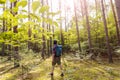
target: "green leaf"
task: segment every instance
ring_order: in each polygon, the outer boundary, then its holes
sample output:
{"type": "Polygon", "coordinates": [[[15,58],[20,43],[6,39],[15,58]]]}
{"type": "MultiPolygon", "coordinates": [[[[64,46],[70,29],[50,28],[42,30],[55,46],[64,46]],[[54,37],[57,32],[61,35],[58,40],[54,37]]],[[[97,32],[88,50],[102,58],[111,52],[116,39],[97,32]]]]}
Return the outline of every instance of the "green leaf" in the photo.
{"type": "Polygon", "coordinates": [[[28,18],[28,15],[23,14],[20,14],[16,15],[16,18],[20,19],[24,18],[28,18]]]}
{"type": "Polygon", "coordinates": [[[25,1],[21,1],[17,2],[17,7],[21,7],[19,6],[25,7],[27,5],[27,1],[23,0],[25,1]]]}
{"type": "Polygon", "coordinates": [[[49,6],[45,6],[47,5],[43,6],[42,6],[39,11],[40,13],[44,13],[44,12],[49,10],[49,6]]]}
{"type": "Polygon", "coordinates": [[[29,11],[25,10],[20,10],[23,12],[27,13],[29,11]]]}
{"type": "Polygon", "coordinates": [[[32,9],[34,13],[40,6],[40,1],[34,1],[32,4],[32,9]]]}
{"type": "Polygon", "coordinates": [[[15,0],[10,0],[11,3],[17,1],[15,0]]]}
{"type": "Polygon", "coordinates": [[[41,21],[40,17],[32,13],[30,13],[30,17],[33,19],[38,19],[36,20],[41,21]]]}
{"type": "Polygon", "coordinates": [[[9,13],[8,11],[4,11],[3,14],[3,18],[7,18],[9,13]]]}
{"type": "Polygon", "coordinates": [[[3,39],[0,39],[0,43],[5,42],[3,39]]]}
{"type": "Polygon", "coordinates": [[[28,25],[33,26],[35,25],[35,23],[31,21],[27,21],[29,22],[23,23],[27,26],[30,26],[28,25]]]}
{"type": "Polygon", "coordinates": [[[54,25],[57,27],[58,27],[58,23],[54,21],[53,24],[54,25]]]}
{"type": "Polygon", "coordinates": [[[6,0],[0,0],[0,4],[5,4],[6,2],[6,0]]]}
{"type": "Polygon", "coordinates": [[[0,6],[0,8],[4,8],[4,6],[0,6]]]}
{"type": "Polygon", "coordinates": [[[58,11],[56,12],[49,12],[48,15],[56,16],[57,15],[61,13],[62,12],[58,11]]]}
{"type": "Polygon", "coordinates": [[[18,7],[13,7],[12,11],[13,9],[13,12],[18,12],[18,7]]]}
{"type": "Polygon", "coordinates": [[[13,17],[12,27],[13,26],[17,26],[18,24],[18,19],[15,17],[13,17]]]}

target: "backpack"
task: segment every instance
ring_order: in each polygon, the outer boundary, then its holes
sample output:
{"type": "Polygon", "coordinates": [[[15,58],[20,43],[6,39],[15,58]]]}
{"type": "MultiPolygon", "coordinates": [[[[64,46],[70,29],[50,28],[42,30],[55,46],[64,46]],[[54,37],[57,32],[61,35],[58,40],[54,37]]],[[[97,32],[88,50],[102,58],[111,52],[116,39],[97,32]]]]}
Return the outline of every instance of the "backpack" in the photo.
{"type": "Polygon", "coordinates": [[[56,52],[55,56],[57,57],[61,56],[62,52],[62,46],[61,45],[57,45],[55,48],[55,52],[56,52]]]}

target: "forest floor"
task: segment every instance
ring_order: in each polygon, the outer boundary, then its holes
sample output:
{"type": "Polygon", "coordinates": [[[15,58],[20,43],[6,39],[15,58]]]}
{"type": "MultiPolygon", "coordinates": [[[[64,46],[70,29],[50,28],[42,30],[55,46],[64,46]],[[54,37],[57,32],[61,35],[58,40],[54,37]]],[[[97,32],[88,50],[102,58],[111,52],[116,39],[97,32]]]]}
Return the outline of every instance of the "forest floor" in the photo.
{"type": "MultiPolygon", "coordinates": [[[[114,63],[113,64],[109,64],[107,63],[109,62],[105,61],[99,63],[95,61],[89,60],[80,60],[76,58],[70,58],[70,56],[65,56],[67,57],[62,58],[62,63],[64,70],[64,75],[65,73],[64,77],[62,77],[60,76],[61,72],[58,66],[55,67],[54,76],[50,76],[49,74],[51,70],[51,57],[46,59],[47,60],[42,60],[40,64],[39,62],[38,64],[33,66],[32,69],[28,70],[26,74],[23,68],[22,72],[21,71],[21,68],[13,68],[13,62],[9,61],[1,60],[0,63],[0,80],[120,80],[120,61],[114,61],[114,63]],[[24,72],[23,74],[21,73],[23,72],[24,72]]],[[[30,62],[29,60],[28,63],[30,62]]]]}

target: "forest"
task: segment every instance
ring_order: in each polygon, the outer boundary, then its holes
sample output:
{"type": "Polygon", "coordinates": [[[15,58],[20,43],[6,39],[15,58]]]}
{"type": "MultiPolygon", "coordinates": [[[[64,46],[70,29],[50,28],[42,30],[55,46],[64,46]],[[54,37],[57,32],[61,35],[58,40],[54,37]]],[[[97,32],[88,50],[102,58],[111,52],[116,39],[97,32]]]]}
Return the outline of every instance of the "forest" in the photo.
{"type": "Polygon", "coordinates": [[[120,0],[0,0],[0,80],[120,80],[120,0]],[[59,56],[60,60],[60,69],[59,67],[59,63],[57,62],[58,65],[54,65],[54,75],[50,74],[53,67],[53,62],[58,58],[54,58],[57,53],[57,49],[54,50],[55,47],[58,44],[62,46],[62,52],[58,53],[62,56],[59,56]],[[62,70],[64,75],[60,76],[62,70]],[[55,41],[58,43],[56,44],[55,41]]]}

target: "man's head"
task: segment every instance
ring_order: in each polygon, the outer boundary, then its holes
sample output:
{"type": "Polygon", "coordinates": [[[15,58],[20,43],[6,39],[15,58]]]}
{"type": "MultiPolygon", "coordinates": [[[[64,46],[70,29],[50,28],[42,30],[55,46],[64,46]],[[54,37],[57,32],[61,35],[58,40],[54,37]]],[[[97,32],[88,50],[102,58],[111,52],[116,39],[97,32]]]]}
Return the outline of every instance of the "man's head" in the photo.
{"type": "Polygon", "coordinates": [[[57,40],[55,40],[54,39],[53,44],[57,44],[57,40]]]}

